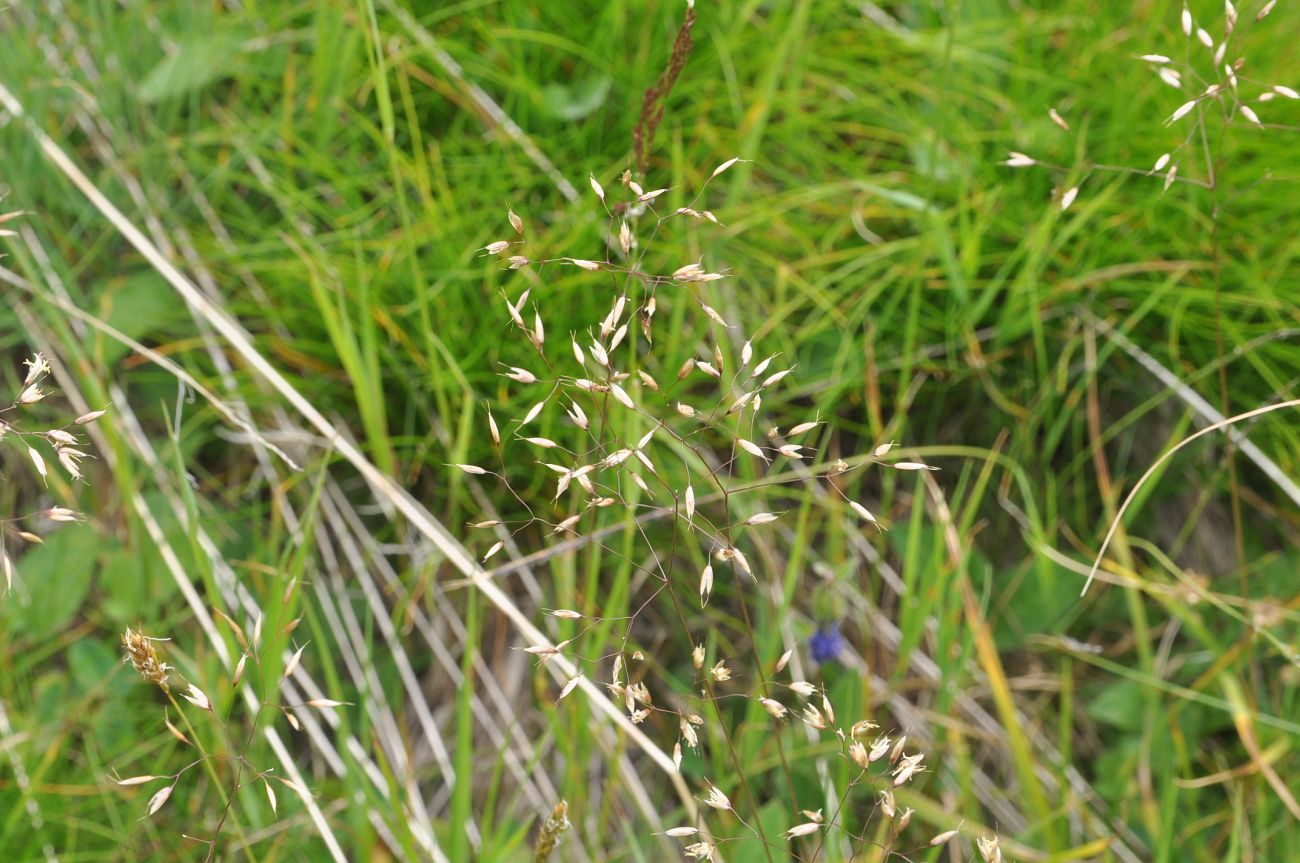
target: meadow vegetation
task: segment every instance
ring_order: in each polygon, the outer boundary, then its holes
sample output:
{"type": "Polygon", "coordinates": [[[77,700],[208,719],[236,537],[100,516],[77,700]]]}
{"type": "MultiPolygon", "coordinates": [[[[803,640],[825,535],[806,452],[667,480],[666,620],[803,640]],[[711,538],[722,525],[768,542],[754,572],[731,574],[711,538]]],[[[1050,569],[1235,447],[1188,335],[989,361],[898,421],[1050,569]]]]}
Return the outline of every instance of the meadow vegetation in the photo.
{"type": "Polygon", "coordinates": [[[0,844],[4,860],[867,861],[1265,861],[1290,859],[1300,838],[1300,545],[1300,347],[1299,156],[1295,4],[900,3],[727,0],[703,3],[352,0],[47,2],[0,10],[0,460],[4,593],[0,597],[0,844]]]}

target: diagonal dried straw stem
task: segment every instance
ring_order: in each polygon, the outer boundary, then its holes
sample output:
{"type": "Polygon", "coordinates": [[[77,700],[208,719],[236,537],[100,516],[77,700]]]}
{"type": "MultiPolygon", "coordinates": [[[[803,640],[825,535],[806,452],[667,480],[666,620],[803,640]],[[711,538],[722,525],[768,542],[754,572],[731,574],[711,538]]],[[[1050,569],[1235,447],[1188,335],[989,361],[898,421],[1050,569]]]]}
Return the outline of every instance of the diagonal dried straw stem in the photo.
{"type": "MultiPolygon", "coordinates": [[[[164,219],[151,201],[161,200],[116,160],[106,132],[113,124],[93,103],[72,109],[73,120],[90,141],[94,153],[118,179],[136,207],[152,240],[171,260],[184,259],[196,284],[220,307],[223,293],[203,264],[184,225],[163,226],[164,219]]],[[[334,603],[347,589],[340,572],[329,581],[316,581],[317,595],[327,616],[334,607],[353,627],[340,633],[339,647],[359,688],[372,696],[361,699],[372,716],[378,742],[394,765],[406,765],[400,772],[410,781],[406,747],[391,708],[374,684],[373,671],[364,658],[370,648],[346,601],[334,603]]],[[[294,470],[299,468],[257,431],[240,396],[227,355],[203,318],[195,319],[206,350],[231,398],[229,404],[216,398],[171,361],[137,344],[132,347],[186,382],[212,403],[230,422],[243,430],[267,482],[277,484],[268,452],[272,450],[294,470]]],[[[326,476],[331,498],[336,499],[340,512],[351,516],[349,525],[317,537],[326,558],[339,549],[352,556],[354,576],[369,599],[378,599],[370,568],[359,563],[364,556],[377,566],[389,585],[404,594],[405,588],[380,554],[368,532],[361,529],[349,497],[338,493],[337,480],[326,476]],[[353,539],[368,550],[363,554],[353,539]]],[[[546,771],[530,773],[525,765],[535,760],[531,739],[514,723],[508,732],[518,751],[505,745],[503,731],[478,693],[471,694],[473,712],[506,760],[528,798],[530,809],[542,810],[561,796],[548,784],[546,771]]],[[[603,747],[616,755],[630,792],[649,823],[658,823],[658,809],[610,728],[601,738],[603,747]]],[[[234,242],[184,163],[173,155],[173,163],[186,190],[220,245],[231,252],[234,242]]],[[[215,552],[213,562],[228,604],[240,605],[254,618],[259,612],[254,599],[241,588],[215,552]]],[[[502,717],[514,716],[514,710],[494,675],[488,673],[481,657],[474,656],[480,682],[502,717]]],[[[66,300],[60,291],[35,295],[124,343],[126,338],[66,300]]],[[[319,717],[310,711],[296,711],[305,731],[322,752],[331,768],[341,775],[345,769],[338,757],[330,758],[329,742],[319,733],[319,717]]],[[[421,631],[438,660],[459,687],[460,667],[425,620],[421,631]]],[[[445,777],[454,777],[436,726],[431,725],[432,717],[420,716],[427,737],[445,777]]],[[[356,739],[341,740],[385,799],[389,787],[372,762],[359,755],[356,739]]],[[[61,53],[50,43],[41,45],[51,66],[68,78],[75,77],[61,53]]],[[[266,300],[266,294],[250,271],[237,267],[237,276],[253,296],[266,300]]],[[[240,148],[252,171],[270,187],[272,182],[256,153],[240,148]]],[[[85,51],[73,50],[82,71],[90,81],[99,76],[85,51]]],[[[299,666],[294,674],[311,698],[325,697],[299,666]]],[[[277,405],[270,406],[280,430],[297,429],[297,424],[277,405]]],[[[439,850],[428,832],[417,832],[417,841],[438,860],[439,850]]],[[[281,500],[282,512],[291,530],[298,531],[298,520],[289,501],[281,500]]],[[[583,862],[590,859],[580,840],[571,840],[570,853],[583,862]]],[[[465,824],[473,847],[478,850],[481,839],[473,820],[465,824]]],[[[293,685],[287,680],[282,682],[288,701],[298,703],[308,698],[291,692],[293,685]]],[[[308,238],[303,225],[292,213],[284,212],[305,243],[308,238]]],[[[39,260],[39,242],[24,225],[24,238],[39,260]]],[[[439,612],[463,641],[464,633],[441,605],[439,612]]],[[[523,582],[539,597],[536,578],[525,569],[523,582]]],[[[61,36],[71,45],[80,46],[78,34],[65,28],[61,36]]],[[[386,836],[386,824],[371,809],[370,820],[386,836]]],[[[400,643],[389,641],[389,648],[404,658],[407,653],[400,643]]],[[[340,730],[331,713],[322,717],[337,734],[340,730]]],[[[412,802],[421,796],[413,784],[406,791],[412,802]]],[[[300,441],[309,434],[304,428],[291,433],[300,441]]],[[[0,266],[0,279],[9,280],[10,274],[0,266]]],[[[423,701],[415,696],[416,712],[423,701]]],[[[440,438],[446,434],[436,422],[440,438]]],[[[25,289],[35,291],[33,286],[20,284],[25,289]]]]}
{"type": "MultiPolygon", "coordinates": [[[[234,424],[243,428],[250,421],[242,419],[238,410],[228,407],[167,359],[139,345],[69,302],[37,238],[25,225],[22,236],[50,283],[44,291],[1,266],[0,280],[54,305],[72,318],[73,330],[84,337],[85,327],[90,325],[128,345],[193,387],[234,424]]],[[[186,571],[158,527],[151,512],[141,510],[143,498],[137,495],[130,500],[210,641],[218,638],[213,620],[186,571]]],[[[154,471],[161,489],[177,512],[185,509],[166,484],[166,475],[125,398],[115,384],[108,385],[116,419],[137,456],[154,471]]],[[[252,597],[243,589],[201,526],[195,533],[209,558],[228,608],[243,608],[251,620],[262,614],[252,597]]],[[[320,718],[312,711],[297,710],[298,719],[308,737],[337,775],[343,776],[348,770],[327,738],[321,733],[320,718]]],[[[340,740],[384,799],[389,797],[389,783],[353,736],[340,740]]],[[[293,673],[310,695],[300,696],[288,677],[280,683],[288,702],[293,703],[324,697],[301,665],[293,673]]],[[[415,831],[416,839],[436,863],[447,861],[428,831],[415,831]]],[[[330,828],[309,794],[305,796],[314,825],[327,833],[330,828]]],[[[20,301],[15,307],[27,330],[34,333],[40,327],[20,301]]],[[[367,816],[382,836],[388,830],[376,809],[370,809],[367,816]]],[[[278,736],[268,739],[278,758],[288,758],[288,752],[278,736]]],[[[234,664],[222,641],[213,645],[228,670],[234,664]]],[[[82,413],[90,408],[76,398],[76,387],[65,387],[82,413]]],[[[97,439],[97,444],[111,466],[113,460],[107,442],[97,439]]],[[[339,731],[337,718],[327,713],[322,716],[335,732],[339,731]]],[[[332,836],[325,839],[331,851],[343,852],[332,836]]],[[[256,449],[263,440],[254,428],[250,439],[256,449]]],[[[291,776],[304,790],[306,786],[295,772],[291,776]]],[[[256,702],[247,702],[254,714],[260,709],[256,702]]],[[[64,374],[56,364],[56,374],[64,374]]],[[[88,433],[97,437],[94,427],[88,433]]]]}
{"type": "MultiPolygon", "coordinates": [[[[54,140],[29,119],[24,125],[45,155],[175,289],[238,353],[246,363],[270,385],[368,481],[376,495],[392,505],[462,573],[513,625],[532,646],[553,647],[549,640],[516,605],[511,597],[494,584],[466,549],[409,493],[377,468],[328,421],[286,378],[260,354],[239,328],[157,249],[153,243],[104,195],[54,140]]],[[[597,711],[619,727],[669,778],[691,817],[695,817],[696,803],[670,756],[619,710],[594,682],[583,676],[577,683],[597,711]]],[[[561,654],[555,654],[547,664],[556,678],[570,678],[579,674],[576,666],[561,654]]],[[[17,118],[26,119],[24,107],[9,89],[0,83],[0,104],[17,118]]]]}
{"type": "MultiPolygon", "coordinates": [[[[190,607],[223,666],[228,669],[233,668],[234,660],[216,629],[216,623],[186,574],[186,568],[168,541],[142,493],[136,488],[127,498],[144,526],[167,568],[190,607]]],[[[344,863],[347,857],[319,806],[308,790],[308,784],[293,760],[278,731],[272,726],[265,726],[263,734],[303,803],[312,822],[325,844],[334,863],[344,863]]],[[[13,305],[24,327],[31,333],[38,330],[35,318],[22,303],[13,305]]],[[[244,687],[242,694],[251,712],[255,715],[260,709],[260,703],[249,687],[244,687]]],[[[111,461],[111,449],[101,441],[100,451],[111,461]]],[[[61,378],[67,377],[66,371],[56,363],[55,374],[61,378]]],[[[88,409],[89,405],[81,404],[78,409],[88,409]]],[[[68,387],[69,392],[75,392],[75,387],[68,387]]],[[[90,429],[92,436],[98,433],[90,429]]]]}

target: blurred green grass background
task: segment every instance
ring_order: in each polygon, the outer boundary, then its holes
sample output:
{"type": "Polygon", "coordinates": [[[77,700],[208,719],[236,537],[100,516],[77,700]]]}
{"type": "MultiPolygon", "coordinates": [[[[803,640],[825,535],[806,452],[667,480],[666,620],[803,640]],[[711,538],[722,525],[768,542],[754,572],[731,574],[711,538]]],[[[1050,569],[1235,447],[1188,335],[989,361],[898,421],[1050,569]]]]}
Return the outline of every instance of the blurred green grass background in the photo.
{"type": "MultiPolygon", "coordinates": [[[[1226,416],[1297,396],[1299,104],[1286,98],[1257,106],[1268,128],[1223,124],[1208,110],[1201,135],[1163,121],[1184,99],[1136,55],[1208,53],[1178,32],[1177,9],[1162,3],[700,3],[696,47],[669,102],[644,185],[680,207],[722,160],[742,156],[709,190],[708,205],[724,225],[673,224],[665,241],[730,276],[713,296],[761,347],[796,366],[791,385],[767,407],[782,425],[820,416],[829,423],[822,440],[831,458],[894,438],[945,469],[939,480],[962,534],[961,558],[949,556],[921,485],[889,475],[845,489],[878,504],[893,530],[869,540],[909,589],[901,597],[838,539],[817,551],[899,628],[899,643],[883,647],[866,618],[846,630],[869,668],[890,686],[832,667],[828,682],[870,716],[895,695],[913,702],[932,729],[936,775],[910,801],[933,834],[962,818],[1003,830],[993,796],[1024,819],[1011,833],[1028,860],[1292,860],[1297,828],[1297,505],[1264,473],[1212,435],[1170,460],[1127,519],[1117,557],[1129,575],[1078,596],[1121,497],[1167,447],[1205,423],[1124,344],[1134,345],[1226,416]],[[1096,165],[1144,169],[1176,151],[1182,176],[1215,184],[1176,183],[1096,165]],[[1021,150],[1058,168],[1012,169],[998,163],[1021,150]],[[995,727],[978,727],[957,702],[984,704],[995,727]],[[1063,212],[1052,197],[1079,185],[1079,199],[1063,212]]],[[[395,1],[20,3],[0,14],[0,82],[130,218],[171,241],[165,252],[190,274],[201,272],[261,350],[371,457],[481,553],[461,524],[483,517],[484,502],[448,462],[492,463],[482,404],[526,411],[497,364],[528,364],[529,354],[508,338],[500,288],[515,297],[524,276],[505,276],[476,250],[507,235],[506,206],[522,214],[538,247],[589,259],[604,257],[603,221],[586,188],[587,174],[611,188],[630,166],[641,93],[660,74],[683,10],[679,4],[395,1]],[[479,94],[486,94],[556,168],[540,169],[479,94]]],[[[258,596],[278,596],[285,572],[325,581],[310,550],[325,452],[300,475],[262,466],[203,402],[179,403],[173,378],[103,335],[84,336],[63,311],[9,285],[0,334],[17,384],[18,360],[41,346],[60,357],[94,407],[114,401],[115,381],[157,443],[170,484],[128,447],[129,431],[109,426],[112,453],[83,487],[29,482],[21,451],[5,452],[5,511],[74,505],[91,516],[18,559],[23,584],[0,603],[0,734],[29,778],[0,773],[0,844],[9,860],[199,859],[182,826],[212,808],[217,789],[175,801],[171,812],[141,825],[142,805],[104,779],[177,759],[147,693],[117,661],[116,635],[128,624],[175,636],[198,669],[217,674],[139,512],[126,504],[137,490],[210,602],[220,593],[198,522],[258,596]],[[285,498],[307,514],[298,525],[279,510],[285,498]]],[[[471,780],[449,782],[407,701],[412,694],[367,616],[368,599],[344,584],[332,601],[357,606],[361,639],[416,763],[411,776],[377,756],[375,783],[349,752],[342,777],[309,754],[313,788],[356,859],[423,858],[417,830],[385,795],[423,788],[427,827],[453,859],[527,860],[528,829],[546,809],[519,790],[491,736],[467,721],[480,683],[510,633],[470,591],[418,554],[395,571],[385,599],[399,639],[415,642],[413,608],[451,616],[451,664],[479,683],[456,688],[425,647],[413,651],[414,670],[449,731],[447,757],[471,780]],[[478,833],[469,841],[459,824],[472,812],[478,833]]],[[[270,418],[279,402],[236,358],[205,349],[204,332],[156,272],[45,158],[21,119],[0,128],[5,210],[26,210],[2,265],[77,304],[270,418]]],[[[527,681],[510,683],[541,719],[517,720],[549,778],[580,814],[573,860],[663,860],[622,774],[591,782],[585,766],[598,757],[597,739],[568,732],[593,720],[527,681]]],[[[1284,3],[1262,25],[1241,28],[1242,86],[1297,83],[1293,41],[1300,12],[1284,3]]],[[[239,836],[222,859],[318,859],[319,839],[242,796],[239,836]]],[[[534,292],[558,338],[606,314],[611,296],[553,270],[534,292]]],[[[331,697],[360,700],[341,667],[330,603],[310,590],[292,599],[331,697]]],[[[1288,411],[1249,424],[1249,438],[1292,478],[1300,474],[1300,427],[1288,411]]],[[[539,607],[595,601],[585,587],[600,557],[550,563],[539,607]]],[[[751,735],[766,811],[779,830],[792,807],[768,751],[751,735]]],[[[343,730],[373,754],[384,752],[366,710],[339,711],[343,730]]],[[[659,333],[664,357],[692,354],[698,337],[677,317],[659,333]]],[[[615,575],[609,614],[632,607],[630,572],[615,575]]],[[[659,779],[646,778],[666,825],[678,804],[659,779]]],[[[410,540],[381,516],[371,528],[378,544],[410,540]]],[[[512,480],[539,490],[545,471],[512,464],[512,480]]],[[[509,516],[516,504],[497,488],[479,492],[509,516]]],[[[1221,27],[1222,8],[1195,3],[1194,12],[1221,27]]],[[[797,635],[810,610],[786,598],[797,635]]]]}

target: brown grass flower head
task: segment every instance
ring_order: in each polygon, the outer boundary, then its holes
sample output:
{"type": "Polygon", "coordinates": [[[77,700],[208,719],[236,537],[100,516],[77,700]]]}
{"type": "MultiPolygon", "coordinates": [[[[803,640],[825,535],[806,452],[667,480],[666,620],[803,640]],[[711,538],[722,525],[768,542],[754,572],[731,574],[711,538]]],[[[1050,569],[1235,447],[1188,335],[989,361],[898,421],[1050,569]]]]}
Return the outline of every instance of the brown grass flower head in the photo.
{"type": "Polygon", "coordinates": [[[162,661],[153,643],[158,640],[145,635],[128,627],[121,640],[125,654],[124,661],[129,662],[137,673],[147,681],[156,685],[165,691],[169,691],[168,673],[172,667],[162,661]]]}

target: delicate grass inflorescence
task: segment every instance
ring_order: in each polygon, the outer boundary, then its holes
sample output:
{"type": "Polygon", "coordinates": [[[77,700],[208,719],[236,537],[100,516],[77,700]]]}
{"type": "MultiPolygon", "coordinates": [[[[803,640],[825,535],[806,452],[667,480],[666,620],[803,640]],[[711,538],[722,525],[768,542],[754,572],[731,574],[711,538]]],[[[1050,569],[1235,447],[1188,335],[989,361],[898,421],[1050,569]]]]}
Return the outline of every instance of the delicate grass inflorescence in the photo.
{"type": "MultiPolygon", "coordinates": [[[[1137,56],[1135,62],[1154,71],[1161,82],[1188,97],[1165,118],[1164,126],[1187,129],[1180,143],[1172,149],[1159,154],[1149,168],[1093,163],[1083,165],[1084,177],[1092,171],[1143,174],[1160,178],[1165,193],[1177,182],[1215,191],[1220,185],[1218,174],[1222,164],[1222,134],[1243,123],[1257,127],[1267,126],[1250,103],[1263,104],[1279,98],[1300,100],[1300,91],[1286,84],[1254,79],[1249,72],[1245,43],[1249,34],[1239,30],[1240,17],[1234,3],[1226,0],[1221,19],[1215,22],[1216,36],[1197,23],[1186,2],[1178,18],[1184,44],[1182,53],[1168,48],[1170,53],[1148,53],[1137,56]],[[1191,173],[1183,169],[1188,163],[1195,168],[1191,173]]],[[[1069,176],[1069,168],[1054,165],[1022,152],[1012,151],[1001,164],[1015,168],[1044,167],[1069,176]]],[[[1079,182],[1059,192],[1060,209],[1068,209],[1080,192],[1079,182]]],[[[1247,30],[1263,24],[1274,8],[1271,3],[1262,7],[1246,25],[1247,30]]],[[[1050,109],[1050,118],[1063,132],[1071,133],[1070,126],[1055,107],[1050,109]]],[[[1210,216],[1217,223],[1217,213],[1210,216]]]]}
{"type": "MultiPolygon", "coordinates": [[[[265,697],[269,686],[278,689],[280,681],[290,678],[300,662],[303,647],[293,652],[277,680],[266,681],[262,674],[263,621],[260,617],[254,622],[251,635],[229,616],[217,613],[228,626],[243,651],[228,681],[229,697],[216,705],[203,688],[190,681],[178,697],[171,684],[177,669],[165,662],[154,643],[170,640],[152,637],[129,627],[120,638],[125,660],[144,681],[160,688],[172,710],[164,711],[163,728],[192,757],[177,771],[161,774],[146,774],[114,779],[118,786],[131,787],[168,781],[148,798],[144,816],[155,817],[191,771],[205,774],[217,790],[222,804],[212,816],[208,836],[197,835],[197,826],[188,827],[182,838],[205,847],[204,861],[215,860],[230,821],[242,840],[246,835],[235,814],[238,794],[249,787],[264,795],[273,813],[279,812],[278,784],[305,798],[311,793],[295,780],[278,774],[274,768],[259,767],[249,759],[249,749],[269,709],[265,697]],[[244,726],[235,722],[232,709],[235,694],[242,683],[262,689],[257,699],[244,699],[252,708],[244,726]],[[254,663],[253,681],[244,683],[249,659],[254,663]],[[196,721],[212,727],[201,732],[196,721]]],[[[293,711],[304,708],[323,710],[345,706],[345,702],[327,698],[313,698],[297,705],[280,705],[278,709],[288,726],[297,731],[301,726],[293,711]]],[[[301,621],[294,619],[282,627],[284,636],[292,632],[301,621]]]]}
{"type": "MultiPolygon", "coordinates": [[[[38,352],[23,362],[26,368],[17,392],[9,404],[0,408],[0,447],[9,442],[26,450],[25,457],[44,485],[48,485],[50,469],[41,449],[48,447],[61,467],[73,481],[83,480],[81,463],[90,456],[77,434],[78,429],[96,421],[105,414],[105,410],[94,410],[78,416],[71,422],[52,428],[31,428],[31,424],[42,425],[32,414],[37,410],[35,406],[44,401],[48,394],[42,387],[50,370],[49,361],[43,353],[38,352]]],[[[15,566],[6,544],[11,537],[29,545],[43,543],[35,523],[41,519],[51,524],[79,521],[82,514],[63,506],[53,505],[24,516],[0,518],[0,567],[3,571],[5,593],[13,589],[15,566]]],[[[0,217],[0,225],[6,220],[0,217]]]]}
{"type": "MultiPolygon", "coordinates": [[[[627,170],[613,193],[593,176],[588,184],[608,223],[602,258],[549,255],[529,241],[528,220],[509,209],[505,221],[513,233],[482,248],[522,290],[503,289],[504,316],[536,357],[532,368],[510,365],[499,371],[531,406],[517,420],[501,407],[483,406],[481,422],[498,456],[498,465],[452,464],[475,482],[502,482],[526,517],[494,517],[469,525],[497,535],[483,544],[486,564],[513,538],[535,536],[566,545],[565,555],[598,550],[593,565],[632,566],[639,589],[629,615],[609,616],[601,610],[601,594],[573,594],[582,610],[553,608],[555,643],[523,648],[544,664],[562,653],[581,671],[558,690],[557,703],[570,696],[582,676],[601,680],[633,722],[672,736],[673,759],[680,770],[687,755],[716,764],[710,745],[726,755],[730,778],[703,782],[699,802],[720,815],[666,833],[683,840],[686,857],[707,860],[747,834],[769,859],[776,840],[762,825],[765,800],[737,749],[755,721],[769,725],[785,783],[793,789],[791,720],[830,749],[857,769],[842,789],[811,792],[825,804],[809,809],[793,798],[780,858],[813,859],[826,841],[862,848],[924,847],[924,840],[904,837],[913,810],[895,806],[892,789],[925,772],[924,754],[905,752],[906,736],[869,735],[876,723],[852,718],[842,725],[826,688],[789,675],[795,646],[776,657],[767,655],[780,640],[759,636],[752,621],[789,614],[777,574],[785,557],[779,525],[793,514],[770,504],[798,500],[809,482],[819,483],[857,516],[859,528],[877,533],[885,527],[864,503],[848,499],[841,488],[848,474],[872,466],[905,472],[937,470],[924,462],[895,457],[893,442],[880,443],[862,457],[825,459],[815,438],[822,421],[808,418],[781,429],[763,412],[764,397],[794,382],[796,369],[779,354],[764,355],[718,307],[709,287],[727,278],[667,240],[679,223],[721,227],[721,217],[703,206],[710,185],[740,161],[732,158],[715,167],[683,205],[660,209],[671,188],[647,189],[627,170]],[[608,312],[597,322],[572,321],[550,285],[567,269],[590,274],[566,289],[608,293],[608,312]],[[551,473],[554,485],[543,493],[511,486],[522,462],[535,462],[551,473]],[[719,637],[705,612],[720,590],[737,632],[719,637]],[[689,356],[666,355],[655,335],[666,319],[679,328],[675,342],[697,346],[689,356]],[[662,634],[636,632],[641,617],[656,614],[685,639],[674,644],[662,634]],[[636,646],[644,639],[660,642],[655,656],[636,646]],[[737,698],[758,707],[759,714],[735,708],[737,698]]],[[[810,612],[821,620],[807,647],[813,664],[831,662],[846,647],[836,619],[843,606],[824,587],[810,612]]],[[[595,588],[606,576],[596,569],[588,583],[595,588]]]]}

